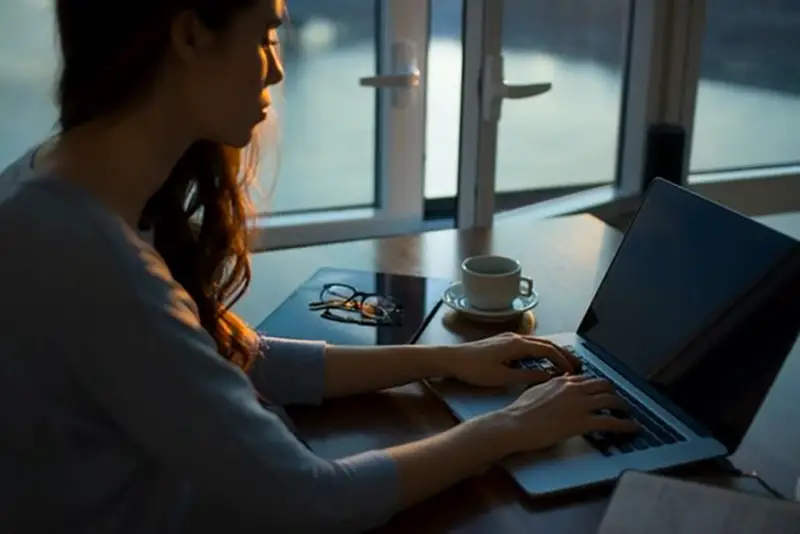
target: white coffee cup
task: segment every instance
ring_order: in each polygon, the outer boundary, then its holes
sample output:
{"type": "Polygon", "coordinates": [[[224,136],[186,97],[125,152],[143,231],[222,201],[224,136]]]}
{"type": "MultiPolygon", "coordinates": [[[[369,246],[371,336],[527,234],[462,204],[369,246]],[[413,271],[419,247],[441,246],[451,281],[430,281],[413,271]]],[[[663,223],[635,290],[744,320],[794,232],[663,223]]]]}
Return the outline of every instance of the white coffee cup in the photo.
{"type": "Polygon", "coordinates": [[[488,311],[500,311],[510,309],[515,299],[520,296],[531,296],[534,290],[533,279],[522,276],[522,267],[518,261],[507,257],[495,255],[481,255],[468,258],[461,263],[461,277],[466,297],[470,306],[476,309],[488,311]]]}

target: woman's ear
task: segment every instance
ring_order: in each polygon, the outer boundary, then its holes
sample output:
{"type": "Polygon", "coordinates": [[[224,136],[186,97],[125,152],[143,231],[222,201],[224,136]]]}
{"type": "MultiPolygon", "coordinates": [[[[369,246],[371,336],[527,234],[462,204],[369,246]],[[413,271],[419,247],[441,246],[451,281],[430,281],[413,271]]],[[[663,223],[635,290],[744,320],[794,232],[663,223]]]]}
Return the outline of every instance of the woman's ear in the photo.
{"type": "Polygon", "coordinates": [[[196,12],[189,10],[184,10],[174,17],[170,30],[170,36],[173,48],[179,60],[189,62],[205,55],[215,42],[215,34],[200,19],[196,12]]]}

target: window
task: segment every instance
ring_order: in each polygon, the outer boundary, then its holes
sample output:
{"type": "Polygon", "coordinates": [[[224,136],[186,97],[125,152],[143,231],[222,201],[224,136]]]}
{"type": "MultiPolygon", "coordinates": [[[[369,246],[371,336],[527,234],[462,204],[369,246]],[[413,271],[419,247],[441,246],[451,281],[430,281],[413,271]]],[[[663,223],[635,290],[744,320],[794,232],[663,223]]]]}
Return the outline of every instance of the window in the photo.
{"type": "MultiPolygon", "coordinates": [[[[277,122],[270,125],[256,199],[261,214],[254,223],[253,248],[265,249],[416,232],[432,227],[490,225],[496,213],[531,204],[549,214],[585,210],[592,204],[638,195],[643,187],[648,127],[661,122],[683,126],[691,142],[684,162],[691,181],[702,186],[728,178],[755,175],[794,179],[790,187],[767,195],[755,190],[726,194],[728,198],[770,199],[759,207],[762,213],[774,199],[800,199],[800,61],[800,5],[790,0],[290,0],[290,22],[281,31],[287,76],[275,96],[277,122]]],[[[53,131],[57,115],[52,96],[57,69],[52,2],[44,0],[8,0],[0,4],[0,167],[5,165],[53,131]]]]}
{"type": "Polygon", "coordinates": [[[55,41],[52,2],[36,1],[6,0],[0,4],[0,169],[5,167],[52,132],[57,119],[57,113],[54,103],[55,76],[57,71],[57,58],[55,41]]]}
{"type": "MultiPolygon", "coordinates": [[[[283,32],[287,77],[276,93],[277,125],[268,125],[260,178],[254,193],[257,209],[271,215],[266,223],[260,216],[257,227],[270,232],[255,232],[253,247],[281,247],[313,242],[419,231],[423,225],[422,180],[428,17],[427,0],[292,0],[289,4],[291,21],[283,32]],[[271,150],[278,139],[278,151],[271,150]]],[[[0,165],[4,166],[52,133],[57,117],[53,96],[58,61],[53,16],[53,2],[41,0],[9,0],[0,4],[0,165]]]]}
{"type": "Polygon", "coordinates": [[[430,43],[428,53],[428,72],[426,102],[426,133],[424,194],[431,212],[436,215],[452,215],[458,190],[459,144],[461,129],[461,82],[463,75],[463,10],[464,0],[433,0],[430,4],[430,43]]]}
{"type": "MultiPolygon", "coordinates": [[[[483,12],[474,17],[481,29],[466,36],[456,22],[464,18],[463,1],[444,0],[431,3],[431,42],[429,64],[425,195],[429,206],[449,206],[443,201],[449,197],[455,207],[460,157],[469,149],[459,145],[462,123],[459,114],[463,111],[467,123],[469,113],[482,114],[485,101],[470,102],[462,111],[461,87],[453,82],[464,78],[462,60],[475,60],[475,53],[493,57],[494,64],[483,60],[478,68],[479,77],[497,67],[498,82],[519,83],[523,98],[505,98],[498,118],[479,117],[477,128],[486,133],[488,122],[497,121],[497,134],[495,160],[495,209],[503,210],[614,181],[616,175],[617,153],[625,74],[626,44],[629,16],[629,0],[605,0],[601,2],[581,0],[509,0],[483,3],[483,12]],[[535,96],[526,97],[525,85],[535,96]],[[541,94],[547,84],[552,84],[552,89],[541,94]],[[469,55],[464,57],[464,49],[472,47],[469,55]],[[492,47],[499,48],[494,55],[489,52],[492,47]]],[[[478,2],[469,2],[470,12],[478,10],[478,2]]],[[[492,145],[493,141],[487,138],[482,143],[492,145]]]]}
{"type": "MultiPolygon", "coordinates": [[[[271,216],[260,218],[253,245],[257,249],[421,231],[423,223],[423,154],[425,134],[425,89],[427,82],[428,0],[294,0],[288,3],[290,22],[284,31],[286,78],[277,94],[282,94],[277,133],[281,136],[278,180],[269,202],[261,202],[261,208],[271,216]]],[[[271,190],[274,167],[267,158],[262,173],[262,192],[271,190]]]]}
{"type": "Polygon", "coordinates": [[[349,2],[322,2],[318,0],[294,0],[288,3],[290,20],[281,33],[281,51],[286,73],[285,81],[274,92],[279,105],[274,122],[267,122],[267,145],[280,138],[277,154],[267,147],[263,163],[261,189],[270,195],[258,195],[261,211],[276,214],[360,207],[374,207],[376,203],[376,166],[378,146],[377,129],[377,95],[375,89],[359,86],[358,79],[376,73],[380,43],[376,38],[380,25],[380,6],[372,0],[357,0],[349,2]]]}
{"type": "Polygon", "coordinates": [[[294,0],[288,3],[290,20],[281,33],[286,80],[275,91],[279,96],[278,120],[266,130],[279,136],[279,178],[272,189],[275,167],[267,158],[262,173],[262,189],[272,193],[263,208],[272,215],[355,208],[378,208],[382,206],[381,190],[389,188],[393,169],[381,164],[387,153],[400,150],[403,132],[398,131],[416,108],[421,109],[424,98],[419,87],[377,90],[380,80],[371,85],[358,82],[377,73],[390,75],[413,63],[418,68],[425,49],[424,41],[415,41],[402,26],[419,26],[418,35],[425,37],[424,17],[413,18],[414,13],[391,1],[357,0],[338,2],[315,0],[294,0]],[[405,63],[396,57],[398,43],[406,39],[408,57],[405,63]],[[396,98],[407,99],[403,104],[392,101],[396,98]]]}
{"type": "MultiPolygon", "coordinates": [[[[482,0],[465,3],[464,74],[458,208],[459,226],[488,225],[496,212],[531,204],[603,185],[617,185],[621,176],[619,156],[623,150],[621,144],[633,135],[622,130],[628,105],[631,40],[634,3],[629,0],[561,0],[482,0]]],[[[645,33],[651,30],[654,20],[642,18],[645,33]]],[[[636,118],[644,119],[644,107],[633,110],[636,118]]],[[[640,2],[654,9],[651,0],[640,2]]]]}
{"type": "Polygon", "coordinates": [[[629,0],[506,0],[502,23],[502,51],[505,75],[509,81],[520,83],[552,83],[551,89],[536,98],[504,100],[498,130],[495,209],[502,210],[592,186],[613,183],[616,173],[620,121],[623,102],[623,84],[625,77],[626,43],[629,15],[629,0]]]}
{"type": "Polygon", "coordinates": [[[724,171],[752,171],[800,164],[800,60],[800,4],[795,0],[707,0],[705,32],[702,44],[700,79],[698,89],[691,158],[691,181],[714,180],[724,171]]]}

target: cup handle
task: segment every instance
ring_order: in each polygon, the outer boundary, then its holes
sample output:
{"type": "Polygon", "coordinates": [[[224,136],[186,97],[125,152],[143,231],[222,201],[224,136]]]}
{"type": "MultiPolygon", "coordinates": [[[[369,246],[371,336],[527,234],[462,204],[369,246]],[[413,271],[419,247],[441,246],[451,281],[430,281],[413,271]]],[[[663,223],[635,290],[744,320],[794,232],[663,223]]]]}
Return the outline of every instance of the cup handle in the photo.
{"type": "Polygon", "coordinates": [[[528,277],[521,277],[520,282],[520,295],[527,297],[531,296],[534,291],[534,283],[532,279],[528,277]]]}

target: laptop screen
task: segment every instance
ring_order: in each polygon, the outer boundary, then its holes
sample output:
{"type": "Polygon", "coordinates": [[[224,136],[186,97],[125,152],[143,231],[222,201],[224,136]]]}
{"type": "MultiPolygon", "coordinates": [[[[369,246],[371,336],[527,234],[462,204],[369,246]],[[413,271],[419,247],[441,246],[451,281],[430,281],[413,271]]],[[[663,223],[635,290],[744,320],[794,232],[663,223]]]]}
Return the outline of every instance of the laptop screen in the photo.
{"type": "Polygon", "coordinates": [[[717,434],[723,432],[731,443],[742,438],[789,349],[756,354],[733,348],[724,361],[708,365],[709,354],[686,356],[685,346],[755,285],[791,252],[797,250],[797,242],[790,238],[660,179],[652,184],[578,330],[581,336],[630,370],[637,377],[646,380],[673,403],[717,434]],[[753,396],[755,387],[761,387],[764,391],[753,396]]]}

